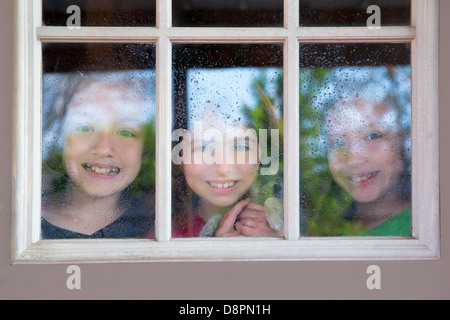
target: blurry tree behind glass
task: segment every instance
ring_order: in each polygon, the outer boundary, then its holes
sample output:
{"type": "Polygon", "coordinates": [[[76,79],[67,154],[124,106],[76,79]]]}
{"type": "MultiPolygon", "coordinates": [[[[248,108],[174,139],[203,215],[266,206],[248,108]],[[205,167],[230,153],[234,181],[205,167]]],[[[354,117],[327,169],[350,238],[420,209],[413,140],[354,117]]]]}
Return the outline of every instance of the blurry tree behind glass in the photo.
{"type": "Polygon", "coordinates": [[[264,71],[262,76],[254,81],[253,88],[255,96],[258,97],[256,105],[252,108],[248,106],[244,106],[243,111],[248,123],[248,127],[255,130],[259,135],[261,130],[267,129],[267,149],[269,153],[272,148],[271,130],[278,130],[279,134],[279,169],[275,175],[264,175],[258,174],[250,192],[254,201],[263,205],[265,200],[271,197],[275,197],[279,199],[283,199],[283,143],[284,139],[283,134],[283,108],[274,106],[282,106],[283,98],[283,75],[280,71],[275,81],[276,90],[272,90],[274,96],[267,96],[270,91],[266,87],[270,84],[267,80],[264,71]]]}

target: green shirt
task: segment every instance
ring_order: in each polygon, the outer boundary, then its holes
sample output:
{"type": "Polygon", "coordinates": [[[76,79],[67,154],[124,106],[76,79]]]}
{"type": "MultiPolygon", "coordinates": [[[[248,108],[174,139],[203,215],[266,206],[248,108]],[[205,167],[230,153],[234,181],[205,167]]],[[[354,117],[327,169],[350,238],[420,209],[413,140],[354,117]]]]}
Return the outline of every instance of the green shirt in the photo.
{"type": "Polygon", "coordinates": [[[368,231],[361,234],[361,236],[411,236],[412,234],[411,227],[412,229],[412,218],[411,207],[386,221],[373,229],[368,231]]]}

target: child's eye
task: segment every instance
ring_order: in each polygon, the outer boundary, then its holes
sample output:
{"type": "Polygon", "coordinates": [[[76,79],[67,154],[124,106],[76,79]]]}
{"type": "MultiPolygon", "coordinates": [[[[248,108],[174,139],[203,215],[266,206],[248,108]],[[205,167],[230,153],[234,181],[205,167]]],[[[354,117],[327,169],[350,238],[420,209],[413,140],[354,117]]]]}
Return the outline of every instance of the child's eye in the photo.
{"type": "Polygon", "coordinates": [[[328,148],[332,150],[335,149],[341,148],[345,146],[345,142],[340,140],[335,140],[337,141],[334,141],[328,144],[328,148]]]}
{"type": "Polygon", "coordinates": [[[129,130],[125,129],[121,130],[117,133],[117,134],[124,137],[136,137],[136,134],[129,130]]]}
{"type": "Polygon", "coordinates": [[[203,145],[202,150],[203,152],[207,152],[209,153],[215,150],[216,150],[216,144],[214,143],[209,143],[205,145],[203,145]]]}
{"type": "Polygon", "coordinates": [[[193,152],[200,153],[202,153],[204,150],[203,145],[202,147],[194,148],[193,147],[193,152]]]}
{"type": "Polygon", "coordinates": [[[239,152],[249,151],[250,150],[249,146],[240,144],[236,145],[235,144],[234,151],[239,152]]]}
{"type": "Polygon", "coordinates": [[[379,139],[383,137],[382,134],[378,133],[372,133],[367,136],[367,140],[374,140],[379,139]]]}
{"type": "Polygon", "coordinates": [[[201,144],[197,146],[194,143],[193,148],[193,152],[200,153],[204,152],[211,148],[210,145],[211,144],[201,144]]]}
{"type": "Polygon", "coordinates": [[[83,132],[94,132],[94,130],[92,126],[88,125],[81,125],[76,128],[76,131],[83,132]]]}

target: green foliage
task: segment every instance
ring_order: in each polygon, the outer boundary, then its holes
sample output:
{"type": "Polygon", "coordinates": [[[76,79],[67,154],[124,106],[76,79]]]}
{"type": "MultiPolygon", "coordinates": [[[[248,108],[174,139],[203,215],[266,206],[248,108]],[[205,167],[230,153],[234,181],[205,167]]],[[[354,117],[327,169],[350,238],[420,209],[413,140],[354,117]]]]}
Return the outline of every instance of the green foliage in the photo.
{"type": "Polygon", "coordinates": [[[42,168],[43,173],[42,193],[50,196],[64,191],[66,190],[68,184],[69,178],[66,172],[63,162],[63,149],[55,144],[52,147],[47,156],[43,161],[42,168]]]}
{"type": "Polygon", "coordinates": [[[245,106],[243,111],[247,122],[248,127],[253,129],[257,132],[259,140],[259,134],[261,129],[267,129],[268,134],[267,145],[268,153],[272,148],[270,129],[279,129],[279,168],[276,174],[272,175],[263,175],[259,174],[254,182],[250,191],[253,201],[264,205],[264,201],[271,197],[282,199],[283,195],[283,120],[282,108],[279,110],[274,107],[272,101],[282,101],[282,94],[283,90],[282,81],[282,74],[279,74],[276,80],[277,89],[275,96],[269,97],[266,93],[268,92],[266,74],[264,73],[259,79],[255,80],[253,89],[258,98],[257,106],[253,107],[245,106]]]}
{"type": "Polygon", "coordinates": [[[155,189],[156,170],[155,167],[155,160],[156,142],[155,119],[151,119],[151,120],[143,125],[142,130],[144,137],[144,146],[142,158],[141,168],[139,173],[136,178],[128,188],[129,192],[136,196],[141,194],[145,194],[155,189]]]}

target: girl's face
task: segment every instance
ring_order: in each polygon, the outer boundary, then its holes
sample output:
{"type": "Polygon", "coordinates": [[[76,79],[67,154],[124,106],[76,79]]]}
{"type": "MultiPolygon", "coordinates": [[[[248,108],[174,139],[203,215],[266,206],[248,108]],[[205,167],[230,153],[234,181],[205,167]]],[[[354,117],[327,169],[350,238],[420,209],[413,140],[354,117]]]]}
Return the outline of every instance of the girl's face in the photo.
{"type": "Polygon", "coordinates": [[[381,198],[390,192],[397,185],[404,170],[404,161],[402,155],[402,139],[398,136],[399,126],[395,112],[384,105],[374,105],[364,101],[356,101],[348,105],[336,105],[328,113],[326,119],[326,130],[329,164],[332,175],[337,183],[358,202],[371,202],[381,198]]]}
{"type": "Polygon", "coordinates": [[[140,170],[143,147],[143,139],[139,117],[144,111],[142,102],[133,97],[130,90],[124,87],[102,84],[92,83],[82,87],[76,92],[68,106],[65,125],[65,135],[66,139],[63,158],[67,173],[77,190],[95,197],[105,197],[119,193],[136,178],[140,170]]]}
{"type": "MultiPolygon", "coordinates": [[[[259,165],[249,159],[257,159],[258,155],[258,146],[256,138],[246,138],[237,134],[234,136],[224,136],[224,143],[221,147],[214,143],[207,143],[203,142],[199,143],[192,142],[192,159],[201,154],[204,160],[206,155],[211,156],[215,156],[218,149],[223,147],[221,157],[218,161],[213,163],[204,161],[200,164],[195,164],[194,161],[190,164],[184,164],[184,172],[187,183],[191,188],[202,200],[219,207],[225,207],[230,206],[237,202],[241,197],[247,193],[256,176],[259,165]],[[231,162],[231,156],[227,159],[227,155],[233,154],[234,158],[231,162]]],[[[241,132],[245,132],[244,128],[241,132]]]]}

